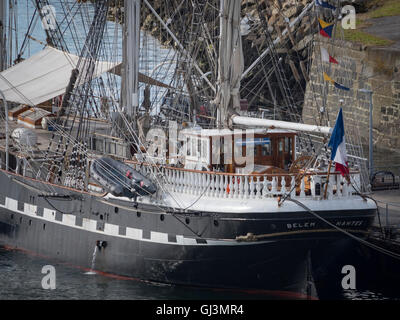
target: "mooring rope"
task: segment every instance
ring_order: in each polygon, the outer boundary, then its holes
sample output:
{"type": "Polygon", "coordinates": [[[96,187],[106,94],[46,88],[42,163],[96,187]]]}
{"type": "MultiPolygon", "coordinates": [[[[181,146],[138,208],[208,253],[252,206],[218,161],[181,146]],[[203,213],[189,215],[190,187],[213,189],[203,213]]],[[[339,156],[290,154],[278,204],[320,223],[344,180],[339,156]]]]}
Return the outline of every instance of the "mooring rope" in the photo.
{"type": "Polygon", "coordinates": [[[369,247],[389,256],[396,259],[400,260],[400,255],[396,253],[390,251],[381,247],[371,243],[350,233],[343,229],[335,225],[319,215],[313,211],[305,205],[299,201],[291,198],[290,197],[285,200],[293,202],[314,216],[327,224],[333,228],[343,233],[353,239],[369,247]]]}

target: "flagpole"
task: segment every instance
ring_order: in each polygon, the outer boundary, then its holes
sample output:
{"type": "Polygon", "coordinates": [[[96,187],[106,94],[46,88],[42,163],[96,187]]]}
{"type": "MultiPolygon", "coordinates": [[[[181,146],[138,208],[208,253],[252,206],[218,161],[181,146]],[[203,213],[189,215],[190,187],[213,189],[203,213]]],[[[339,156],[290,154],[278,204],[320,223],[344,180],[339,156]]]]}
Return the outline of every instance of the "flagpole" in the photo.
{"type": "Polygon", "coordinates": [[[329,163],[328,170],[327,179],[324,192],[324,199],[327,199],[327,193],[330,176],[330,173],[332,165],[332,161],[331,159],[329,163]]]}

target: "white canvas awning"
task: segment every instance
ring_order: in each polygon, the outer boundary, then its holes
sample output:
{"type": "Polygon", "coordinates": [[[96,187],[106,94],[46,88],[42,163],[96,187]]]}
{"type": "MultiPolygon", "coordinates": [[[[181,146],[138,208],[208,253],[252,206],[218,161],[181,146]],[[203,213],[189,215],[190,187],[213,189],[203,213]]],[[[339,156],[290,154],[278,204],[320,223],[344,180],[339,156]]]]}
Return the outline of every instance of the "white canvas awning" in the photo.
{"type": "MultiPolygon", "coordinates": [[[[66,53],[51,47],[48,47],[28,59],[0,73],[0,88],[8,101],[34,106],[47,101],[60,95],[64,94],[70,80],[72,70],[76,68],[79,58],[78,56],[66,53]]],[[[103,62],[96,62],[96,67],[93,78],[97,78],[102,74],[116,67],[119,63],[103,62]]]]}

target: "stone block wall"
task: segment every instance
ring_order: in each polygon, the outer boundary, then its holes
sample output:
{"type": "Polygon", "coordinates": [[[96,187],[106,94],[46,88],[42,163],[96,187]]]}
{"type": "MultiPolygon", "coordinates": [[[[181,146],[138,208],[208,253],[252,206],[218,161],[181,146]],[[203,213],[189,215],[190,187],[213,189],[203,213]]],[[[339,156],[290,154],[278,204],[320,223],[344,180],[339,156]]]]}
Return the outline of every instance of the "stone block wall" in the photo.
{"type": "Polygon", "coordinates": [[[342,41],[336,41],[334,45],[323,40],[316,43],[313,55],[313,60],[310,75],[310,81],[307,86],[303,111],[303,118],[306,123],[334,126],[336,116],[341,104],[343,108],[346,133],[350,139],[358,134],[363,145],[367,146],[369,141],[369,113],[370,103],[368,94],[359,92],[359,89],[368,89],[373,91],[373,125],[374,145],[376,149],[387,149],[393,151],[400,151],[400,51],[382,48],[368,48],[342,41]],[[330,54],[339,61],[339,65],[322,63],[320,55],[320,45],[326,48],[330,54]],[[323,76],[324,71],[336,82],[350,88],[349,92],[335,88],[331,83],[324,81],[323,76]],[[328,112],[328,117],[322,117],[319,111],[321,107],[325,107],[328,112]]]}

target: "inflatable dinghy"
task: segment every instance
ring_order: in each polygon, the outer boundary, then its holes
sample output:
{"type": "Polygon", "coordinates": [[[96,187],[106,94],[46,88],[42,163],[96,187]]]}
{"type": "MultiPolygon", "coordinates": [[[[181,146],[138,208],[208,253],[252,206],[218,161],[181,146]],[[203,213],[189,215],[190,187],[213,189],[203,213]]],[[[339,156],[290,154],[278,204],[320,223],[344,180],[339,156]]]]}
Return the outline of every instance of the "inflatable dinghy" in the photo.
{"type": "Polygon", "coordinates": [[[98,159],[93,162],[90,169],[91,177],[94,179],[109,192],[115,196],[122,197],[134,198],[138,196],[150,196],[156,192],[156,186],[147,178],[128,165],[119,161],[109,158],[103,157],[105,158],[98,159]]]}

